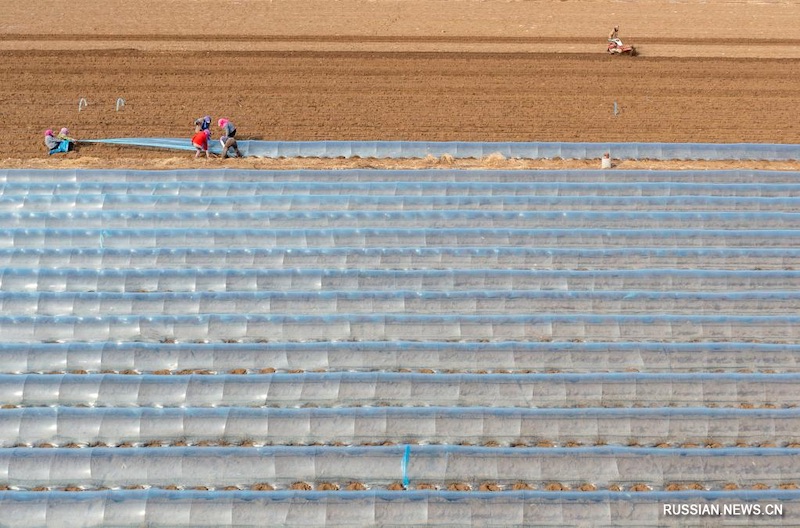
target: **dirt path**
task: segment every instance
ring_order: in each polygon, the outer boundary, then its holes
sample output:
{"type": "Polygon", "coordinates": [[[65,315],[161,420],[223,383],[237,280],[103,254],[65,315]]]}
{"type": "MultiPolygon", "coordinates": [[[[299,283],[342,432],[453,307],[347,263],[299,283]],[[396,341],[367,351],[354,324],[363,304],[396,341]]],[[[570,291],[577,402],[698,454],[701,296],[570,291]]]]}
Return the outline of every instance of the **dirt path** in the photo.
{"type": "MultiPolygon", "coordinates": [[[[309,169],[472,169],[534,170],[595,169],[600,168],[599,160],[534,160],[506,159],[491,155],[481,159],[463,159],[451,160],[447,158],[399,159],[318,159],[310,158],[259,159],[255,158],[235,159],[194,159],[191,154],[159,153],[134,149],[117,149],[113,147],[95,147],[91,153],[71,153],[61,158],[7,159],[0,163],[1,168],[53,169],[88,168],[97,169],[102,168],[115,169],[134,168],[146,170],[185,169],[211,169],[230,168],[276,170],[309,169]]],[[[724,161],[682,161],[620,160],[613,161],[613,168],[624,170],[718,170],[741,169],[784,171],[800,171],[800,162],[724,161]]]]}
{"type": "Polygon", "coordinates": [[[193,35],[197,43],[221,36],[246,37],[284,36],[431,37],[504,37],[576,39],[604,39],[613,24],[619,24],[625,37],[635,41],[654,38],[674,41],[686,39],[800,39],[800,1],[794,0],[309,0],[72,0],[68,9],[56,9],[44,2],[10,2],[4,8],[0,28],[1,35],[77,35],[87,37],[146,35],[162,39],[193,35]]]}

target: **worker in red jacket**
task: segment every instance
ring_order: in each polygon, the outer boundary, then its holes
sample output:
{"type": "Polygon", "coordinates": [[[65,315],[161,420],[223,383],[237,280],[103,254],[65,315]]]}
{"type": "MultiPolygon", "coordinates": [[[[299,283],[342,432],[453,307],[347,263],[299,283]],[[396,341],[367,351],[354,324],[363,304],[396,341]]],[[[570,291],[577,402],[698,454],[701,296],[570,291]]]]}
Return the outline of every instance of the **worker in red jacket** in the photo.
{"type": "Polygon", "coordinates": [[[209,145],[209,140],[211,135],[210,130],[206,129],[201,131],[196,132],[192,137],[192,144],[196,150],[196,158],[200,157],[202,153],[205,153],[207,159],[210,158],[209,145]]]}

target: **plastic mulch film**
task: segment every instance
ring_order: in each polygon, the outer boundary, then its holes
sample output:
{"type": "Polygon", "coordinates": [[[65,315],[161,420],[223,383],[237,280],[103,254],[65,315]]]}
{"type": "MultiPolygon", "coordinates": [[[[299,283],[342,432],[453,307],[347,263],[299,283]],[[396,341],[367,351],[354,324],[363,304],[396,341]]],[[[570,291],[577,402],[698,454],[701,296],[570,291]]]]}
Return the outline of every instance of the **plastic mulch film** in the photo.
{"type": "MultiPolygon", "coordinates": [[[[600,158],[608,152],[615,158],[632,159],[679,160],[800,160],[800,146],[787,144],[757,144],[669,143],[578,143],[556,142],[549,143],[533,142],[427,142],[401,141],[313,141],[301,142],[241,140],[239,146],[245,156],[272,158],[285,157],[310,157],[333,158],[341,157],[384,158],[423,158],[429,155],[436,156],[450,155],[456,158],[482,158],[498,152],[508,158],[544,158],[583,159],[600,158]]],[[[189,141],[183,138],[110,138],[87,141],[110,144],[183,150],[194,150],[189,141]]],[[[212,151],[218,152],[220,147],[216,143],[210,147],[212,151]]]]}
{"type": "Polygon", "coordinates": [[[0,229],[0,248],[120,248],[133,249],[167,247],[180,248],[199,247],[224,249],[262,247],[309,248],[377,247],[386,248],[415,246],[420,248],[448,246],[491,247],[517,246],[604,248],[640,246],[670,248],[700,247],[735,248],[800,248],[800,230],[771,230],[647,229],[605,229],[583,228],[578,229],[466,228],[443,228],[425,227],[400,229],[390,228],[269,229],[198,228],[122,229],[18,228],[0,229]]]}
{"type": "Polygon", "coordinates": [[[779,343],[796,343],[800,335],[800,316],[624,315],[548,314],[534,315],[372,315],[358,314],[336,315],[201,315],[59,316],[0,316],[0,342],[107,341],[224,341],[229,340],[255,342],[262,340],[278,341],[349,340],[365,341],[374,340],[462,340],[466,341],[505,340],[564,341],[573,340],[598,341],[652,341],[683,342],[696,340],[717,341],[737,341],[756,340],[779,343]]]}
{"type": "MultiPolygon", "coordinates": [[[[136,211],[140,213],[184,213],[183,222],[189,213],[212,212],[227,213],[230,219],[233,212],[283,212],[286,219],[286,212],[415,212],[436,211],[452,213],[456,211],[530,212],[595,211],[626,212],[617,218],[627,218],[634,212],[694,212],[723,213],[727,211],[748,212],[796,212],[800,203],[799,197],[680,196],[486,196],[374,196],[364,195],[346,196],[270,195],[227,197],[165,196],[118,194],[98,194],[80,195],[59,194],[55,195],[27,195],[19,197],[7,195],[0,198],[0,212],[15,222],[22,222],[23,216],[12,217],[7,214],[22,210],[28,212],[51,213],[48,217],[38,217],[41,223],[59,214],[72,213],[76,211],[96,213],[83,218],[98,218],[97,213],[104,212],[107,220],[120,222],[123,218],[109,213],[136,211]]],[[[540,215],[542,221],[553,220],[546,215],[540,215]]],[[[26,219],[30,221],[35,217],[28,215],[26,219]]]]}
{"type": "Polygon", "coordinates": [[[133,198],[174,197],[190,198],[280,196],[290,198],[337,196],[384,197],[636,197],[738,197],[789,198],[796,197],[798,183],[734,183],[678,182],[543,182],[536,181],[482,182],[395,181],[391,182],[252,182],[182,181],[160,183],[150,182],[99,182],[83,181],[72,183],[23,182],[0,183],[0,194],[5,198],[23,199],[29,197],[36,199],[43,195],[68,196],[80,195],[85,199],[94,196],[122,197],[129,195],[133,198]]]}
{"type": "Polygon", "coordinates": [[[305,405],[327,406],[475,406],[545,408],[586,407],[631,407],[634,403],[651,407],[740,406],[790,406],[800,404],[800,394],[793,390],[800,379],[799,374],[742,374],[738,373],[680,374],[613,373],[604,374],[438,374],[346,372],[342,373],[324,373],[249,375],[118,375],[114,374],[16,375],[0,375],[0,393],[5,404],[30,407],[58,405],[68,406],[127,407],[151,406],[170,407],[293,407],[305,405]]]}
{"type": "Polygon", "coordinates": [[[292,198],[303,196],[444,197],[453,196],[472,197],[588,197],[726,197],[797,198],[798,183],[764,183],[650,182],[524,182],[434,182],[416,181],[396,182],[242,182],[193,181],[155,182],[82,182],[73,183],[15,182],[0,183],[0,198],[22,200],[29,196],[52,195],[82,196],[133,195],[140,198],[165,196],[192,197],[233,197],[284,196],[292,198]]]}
{"type": "MultiPolygon", "coordinates": [[[[773,270],[800,267],[800,248],[639,248],[633,247],[611,248],[451,247],[416,248],[412,247],[386,248],[218,248],[55,248],[28,247],[24,248],[0,248],[0,265],[15,269],[4,271],[5,280],[15,273],[36,273],[31,270],[20,272],[21,268],[136,268],[123,271],[103,270],[98,273],[139,278],[141,270],[161,269],[168,279],[174,271],[168,268],[235,268],[239,270],[291,268],[295,269],[334,268],[350,269],[421,270],[433,274],[436,270],[463,269],[500,269],[505,271],[514,268],[542,273],[549,270],[586,268],[593,269],[633,270],[667,268],[690,268],[712,270],[743,268],[773,270]]],[[[42,270],[44,274],[62,272],[42,270]]],[[[79,273],[94,273],[84,269],[79,273]]],[[[207,269],[201,273],[215,273],[207,269]]],[[[63,271],[68,275],[76,272],[63,271]]]]}
{"type": "Polygon", "coordinates": [[[44,373],[56,370],[94,372],[110,371],[155,372],[204,371],[226,373],[236,368],[258,372],[263,368],[282,370],[367,370],[428,369],[455,372],[466,370],[494,371],[498,369],[573,372],[623,371],[634,368],[644,372],[683,372],[717,370],[763,369],[778,372],[800,372],[800,344],[726,343],[657,343],[635,342],[603,343],[545,342],[432,342],[399,341],[387,342],[356,342],[260,343],[130,343],[110,342],[88,343],[0,343],[0,373],[44,373]]]}
{"type": "Polygon", "coordinates": [[[426,483],[442,486],[455,482],[473,483],[491,481],[506,485],[521,481],[541,484],[555,481],[573,487],[589,481],[602,488],[615,484],[627,487],[636,483],[658,488],[669,482],[697,482],[719,489],[734,476],[739,485],[750,486],[760,483],[772,486],[800,479],[800,457],[796,457],[796,449],[776,448],[665,449],[636,447],[500,448],[426,445],[405,447],[401,445],[371,447],[172,447],[159,449],[98,447],[81,449],[59,448],[50,449],[10,448],[0,450],[0,474],[9,486],[29,489],[40,486],[55,487],[73,486],[114,488],[139,485],[197,487],[249,486],[254,483],[265,482],[285,488],[298,481],[315,482],[361,482],[373,487],[406,481],[414,485],[426,483]]]}
{"type": "Polygon", "coordinates": [[[224,168],[219,169],[136,170],[132,169],[0,169],[0,182],[16,183],[33,182],[55,182],[59,183],[82,182],[139,182],[162,183],[178,181],[227,182],[392,182],[404,181],[425,182],[516,182],[521,181],[562,182],[697,182],[726,184],[745,183],[800,183],[800,173],[793,171],[777,171],[746,169],[708,170],[643,170],[591,169],[523,170],[473,169],[334,169],[261,170],[224,168]]]}
{"type": "Polygon", "coordinates": [[[415,408],[329,408],[325,409],[227,408],[56,408],[7,409],[0,413],[0,447],[51,445],[56,446],[106,444],[171,444],[178,440],[189,443],[212,442],[271,444],[379,444],[384,442],[467,444],[499,444],[551,442],[562,445],[568,443],[625,445],[633,441],[645,445],[694,443],[702,445],[712,442],[727,446],[743,443],[750,445],[776,440],[791,441],[800,438],[800,410],[792,409],[632,408],[554,409],[464,408],[431,407],[415,408]]]}
{"type": "Polygon", "coordinates": [[[634,225],[639,229],[766,230],[766,236],[774,235],[768,231],[792,230],[800,228],[800,214],[780,212],[607,212],[582,211],[516,212],[498,211],[452,211],[429,210],[425,211],[287,211],[227,212],[223,211],[183,212],[82,211],[72,212],[0,212],[0,224],[7,229],[55,229],[68,224],[71,229],[155,229],[165,226],[175,229],[225,229],[242,230],[265,229],[291,229],[302,230],[335,228],[339,230],[348,228],[361,229],[424,229],[432,227],[447,229],[528,229],[534,225],[537,230],[556,229],[596,230],[600,229],[619,230],[634,225]]]}
{"type": "Polygon", "coordinates": [[[245,292],[99,292],[84,293],[68,292],[0,292],[0,308],[5,316],[97,316],[107,313],[123,315],[176,314],[288,314],[300,315],[357,314],[446,314],[501,315],[528,314],[533,310],[543,313],[642,314],[649,313],[695,315],[727,313],[738,315],[795,315],[800,304],[800,293],[787,291],[730,293],[613,291],[541,291],[519,290],[417,291],[413,290],[293,292],[260,290],[245,292]]]}
{"type": "Polygon", "coordinates": [[[0,507],[4,513],[1,524],[26,528],[81,527],[85,528],[159,526],[206,528],[235,525],[241,527],[286,526],[302,527],[409,526],[479,526],[496,527],[527,526],[551,526],[555,527],[589,525],[599,527],[623,526],[636,527],[678,522],[685,526],[702,526],[708,518],[677,517],[664,518],[663,504],[693,504],[700,508],[722,508],[726,505],[758,506],[764,511],[779,505],[783,514],[763,518],[772,526],[796,526],[800,521],[797,506],[800,496],[796,490],[659,492],[644,493],[523,491],[498,493],[486,492],[409,491],[403,492],[372,491],[360,493],[275,491],[267,493],[250,491],[226,492],[209,491],[118,490],[80,493],[58,492],[0,492],[0,507]]]}
{"type": "MultiPolygon", "coordinates": [[[[631,292],[633,298],[657,292],[660,300],[666,301],[667,295],[695,292],[713,296],[728,292],[732,301],[739,294],[772,296],[769,299],[790,298],[800,287],[800,271],[770,270],[696,270],[690,269],[598,270],[500,269],[405,269],[254,269],[258,262],[266,262],[251,255],[250,268],[181,268],[119,269],[6,267],[0,270],[0,292],[25,294],[41,293],[43,300],[50,299],[44,292],[86,294],[87,298],[134,299],[130,297],[101,296],[107,293],[223,293],[245,293],[280,296],[280,292],[296,296],[301,292],[309,296],[317,292],[354,296],[402,291],[423,293],[446,292],[456,297],[467,295],[497,296],[500,290],[508,295],[537,295],[541,298],[589,298],[593,293],[602,304],[603,295],[613,297],[618,292],[631,292]]],[[[289,252],[286,258],[302,258],[289,252]]],[[[186,261],[193,256],[184,250],[186,261]]],[[[538,312],[548,310],[537,304],[538,312]]],[[[333,252],[332,261],[340,257],[333,252]]],[[[319,252],[320,259],[326,258],[319,252]]]]}

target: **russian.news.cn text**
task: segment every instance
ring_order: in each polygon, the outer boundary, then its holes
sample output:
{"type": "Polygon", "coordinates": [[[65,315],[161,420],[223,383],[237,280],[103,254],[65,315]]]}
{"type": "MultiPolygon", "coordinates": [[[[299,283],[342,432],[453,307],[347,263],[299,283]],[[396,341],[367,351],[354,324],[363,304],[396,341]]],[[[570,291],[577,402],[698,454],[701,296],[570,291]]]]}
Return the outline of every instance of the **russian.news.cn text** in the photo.
{"type": "Polygon", "coordinates": [[[662,516],[677,516],[738,517],[778,517],[783,515],[783,504],[737,503],[725,503],[721,504],[713,503],[682,503],[678,504],[662,504],[662,516]]]}

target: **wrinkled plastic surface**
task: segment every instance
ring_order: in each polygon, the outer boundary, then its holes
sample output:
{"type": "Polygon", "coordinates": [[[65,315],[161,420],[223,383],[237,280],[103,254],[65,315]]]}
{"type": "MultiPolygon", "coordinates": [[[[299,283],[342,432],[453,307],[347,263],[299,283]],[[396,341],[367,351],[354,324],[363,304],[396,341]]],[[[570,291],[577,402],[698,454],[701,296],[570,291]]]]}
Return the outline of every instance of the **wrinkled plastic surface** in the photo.
{"type": "MultiPolygon", "coordinates": [[[[669,268],[676,274],[692,273],[691,268],[710,270],[731,269],[736,273],[746,269],[782,270],[800,267],[800,249],[784,248],[642,248],[632,247],[610,248],[561,248],[511,247],[489,248],[474,247],[388,248],[189,248],[0,248],[0,264],[17,269],[7,271],[6,277],[19,272],[19,268],[137,268],[125,270],[126,276],[139,278],[140,269],[158,269],[170,274],[169,268],[234,268],[240,270],[294,268],[298,269],[319,268],[407,270],[422,270],[435,275],[441,270],[456,269],[511,269],[534,270],[538,273],[584,268],[589,269],[635,270],[669,268]]],[[[117,270],[105,269],[104,274],[122,274],[117,270]]],[[[60,272],[42,270],[44,274],[60,272]]]]}
{"type": "MultiPolygon", "coordinates": [[[[0,471],[10,485],[28,489],[37,486],[77,486],[114,488],[142,484],[162,487],[179,483],[184,486],[248,486],[261,481],[285,487],[297,481],[319,482],[324,481],[340,482],[359,481],[372,485],[386,485],[403,480],[404,446],[337,447],[271,446],[264,447],[175,447],[167,449],[117,448],[51,449],[10,448],[0,450],[0,471]]],[[[668,449],[635,447],[509,448],[421,445],[411,447],[406,471],[409,482],[445,485],[450,482],[481,482],[489,480],[508,485],[518,481],[540,483],[556,481],[574,486],[587,482],[587,474],[597,486],[643,484],[659,487],[666,482],[698,482],[719,488],[735,474],[742,485],[761,483],[775,485],[792,480],[800,471],[800,460],[795,449],[775,448],[668,449]]]]}
{"type": "MultiPolygon", "coordinates": [[[[531,143],[449,142],[373,141],[317,141],[299,142],[242,140],[238,142],[240,149],[245,156],[272,158],[285,157],[309,157],[332,158],[342,157],[383,158],[421,158],[430,155],[439,157],[448,154],[456,158],[480,158],[496,153],[513,158],[546,158],[583,159],[600,158],[608,152],[614,159],[703,160],[800,160],[800,146],[787,144],[745,144],[674,143],[531,143]]],[[[113,138],[87,141],[110,144],[194,151],[190,140],[181,138],[113,138]]],[[[210,148],[214,152],[220,151],[216,144],[210,148]]]]}
{"type": "Polygon", "coordinates": [[[102,292],[81,293],[69,292],[0,292],[0,308],[4,313],[19,316],[97,316],[109,313],[120,315],[247,314],[327,315],[338,314],[421,314],[441,315],[456,314],[515,315],[537,313],[649,314],[656,312],[663,314],[703,315],[725,313],[760,316],[795,315],[800,304],[800,293],[783,291],[734,293],[619,291],[542,291],[520,290],[415,291],[416,290],[362,291],[287,292],[283,291],[217,292],[138,292],[134,293],[102,292]]]}
{"type": "MultiPolygon", "coordinates": [[[[720,489],[727,483],[772,486],[772,495],[737,495],[738,500],[797,500],[797,491],[777,492],[800,476],[796,448],[728,449],[735,445],[796,445],[800,439],[798,314],[800,173],[762,171],[255,171],[161,171],[0,171],[0,394],[0,483],[21,487],[180,486],[180,491],[0,492],[0,523],[57,525],[67,519],[95,526],[359,525],[646,525],[661,522],[660,506],[688,495],[584,493],[515,493],[513,483],[620,486],[647,484],[658,490],[671,482],[720,489]],[[250,493],[221,489],[267,482],[283,490],[300,479],[310,483],[362,481],[375,490],[404,481],[438,485],[437,492],[250,493]],[[454,482],[503,485],[503,494],[441,492],[454,482]],[[551,443],[559,447],[535,449],[506,446],[551,443]],[[672,448],[619,448],[634,443],[672,448]],[[135,447],[92,448],[98,442],[135,447]],[[689,442],[709,448],[682,449],[689,442]]],[[[563,155],[556,145],[542,145],[540,156],[563,155]]],[[[373,145],[393,149],[409,156],[411,144],[373,145]]],[[[727,497],[694,492],[694,500],[721,501],[727,497]]],[[[316,146],[293,144],[293,155],[316,146]]],[[[465,146],[459,156],[483,155],[465,146]]],[[[770,525],[797,518],[789,512],[770,525]]],[[[720,145],[733,156],[744,150],[720,145]]]]}
{"type": "Polygon", "coordinates": [[[254,247],[319,248],[367,247],[382,248],[458,246],[498,248],[521,246],[603,248],[642,246],[671,248],[700,247],[733,248],[738,247],[773,248],[785,247],[793,249],[800,247],[800,230],[714,230],[686,228],[682,229],[600,229],[586,228],[566,229],[506,228],[502,229],[482,228],[438,228],[426,227],[400,229],[386,228],[271,229],[201,228],[122,229],[19,228],[0,229],[0,248],[33,248],[44,247],[79,248],[153,248],[162,247],[185,248],[250,248],[254,247]]]}
{"type": "Polygon", "coordinates": [[[743,213],[731,212],[626,212],[557,211],[553,212],[458,211],[371,211],[319,212],[315,211],[201,212],[148,212],[106,211],[0,213],[0,224],[8,228],[22,228],[39,229],[56,228],[69,224],[71,229],[154,229],[167,224],[174,229],[284,229],[359,228],[382,229],[389,228],[426,229],[432,227],[447,229],[467,228],[474,229],[526,228],[547,229],[622,229],[633,225],[641,229],[662,228],[666,229],[747,230],[756,225],[770,234],[770,230],[792,230],[800,228],[800,213],[774,212],[743,213]]]}
{"type": "MultiPolygon", "coordinates": [[[[548,211],[671,212],[714,212],[737,211],[739,215],[749,212],[796,212],[800,205],[800,198],[785,197],[691,196],[522,196],[505,195],[483,196],[384,196],[362,195],[339,196],[325,195],[188,196],[174,195],[95,194],[28,194],[23,196],[7,195],[0,196],[0,212],[13,212],[22,209],[28,212],[49,212],[48,216],[3,216],[17,222],[34,218],[41,223],[58,216],[55,212],[67,213],[77,210],[84,212],[178,212],[310,212],[375,211],[383,213],[436,211],[440,213],[457,211],[534,212],[548,211]]],[[[106,218],[119,222],[126,218],[105,214],[106,218]]],[[[84,215],[84,219],[99,218],[95,215],[84,215]]],[[[548,215],[538,215],[545,221],[548,215]]],[[[622,219],[631,217],[621,214],[622,219]]]]}
{"type": "Polygon", "coordinates": [[[567,169],[548,170],[544,169],[522,170],[472,169],[468,170],[443,168],[429,169],[314,169],[279,170],[222,168],[218,169],[183,169],[161,170],[113,169],[0,169],[0,182],[142,182],[161,183],[179,181],[249,182],[399,182],[406,181],[425,182],[518,182],[522,181],[615,183],[628,182],[668,182],[733,184],[738,183],[789,183],[800,184],[800,174],[796,171],[777,171],[749,169],[699,170],[567,169]]]}
{"type": "Polygon", "coordinates": [[[667,197],[672,196],[701,197],[797,198],[798,183],[744,183],[730,184],[699,182],[542,182],[536,181],[486,182],[465,181],[461,182],[420,181],[362,182],[285,182],[194,181],[142,182],[90,181],[68,182],[19,182],[15,181],[0,183],[0,196],[22,199],[27,196],[58,195],[132,195],[142,197],[178,196],[183,197],[253,197],[261,195],[288,196],[381,196],[444,197],[453,196],[492,197],[497,196],[526,197],[667,197]]]}
{"type": "Polygon", "coordinates": [[[800,372],[800,344],[728,343],[656,343],[634,342],[602,343],[548,342],[426,342],[404,341],[382,342],[359,342],[257,343],[130,343],[110,342],[86,343],[0,343],[0,373],[43,373],[55,370],[97,372],[110,370],[149,373],[156,371],[206,370],[223,373],[242,368],[257,372],[265,366],[279,371],[320,369],[333,371],[368,370],[429,369],[455,373],[464,370],[494,371],[498,369],[585,373],[637,369],[648,372],[684,372],[718,370],[762,369],[778,372],[800,372]]]}
{"type": "Polygon", "coordinates": [[[485,526],[492,527],[547,526],[639,527],[667,523],[679,523],[683,526],[707,526],[708,517],[677,517],[665,519],[662,515],[664,504],[697,504],[711,507],[724,504],[767,505],[783,505],[783,515],[765,518],[770,526],[796,526],[800,521],[800,494],[796,490],[657,492],[648,493],[520,491],[499,494],[490,492],[448,492],[408,491],[403,493],[379,491],[357,493],[335,492],[261,492],[169,491],[157,490],[135,491],[18,493],[0,491],[0,507],[4,513],[1,524],[28,528],[133,526],[212,528],[231,525],[242,527],[282,526],[303,527],[328,526],[485,526]]]}
{"type": "Polygon", "coordinates": [[[639,373],[577,374],[432,374],[365,372],[343,372],[339,373],[323,373],[251,375],[125,375],[103,374],[0,375],[0,393],[7,404],[26,406],[61,405],[65,406],[132,407],[152,406],[165,407],[294,407],[306,405],[319,406],[473,406],[561,408],[568,407],[629,407],[634,404],[656,407],[674,406],[689,407],[707,405],[738,406],[744,403],[755,406],[770,405],[786,406],[800,404],[800,394],[793,390],[800,380],[800,374],[745,374],[735,373],[661,374],[639,373]]]}
{"type": "MultiPolygon", "coordinates": [[[[695,270],[673,269],[629,270],[471,269],[416,270],[370,269],[261,269],[260,263],[266,264],[273,253],[263,252],[218,253],[193,251],[155,253],[151,251],[129,254],[133,258],[153,258],[151,269],[8,267],[0,270],[0,292],[7,292],[2,298],[26,297],[38,293],[42,299],[59,298],[46,292],[86,293],[85,298],[103,298],[94,293],[147,293],[162,299],[181,296],[167,294],[182,292],[244,292],[268,296],[300,292],[310,296],[317,292],[335,292],[328,295],[360,297],[369,292],[416,292],[421,296],[438,292],[458,298],[466,295],[477,296],[483,291],[488,298],[504,291],[509,295],[531,296],[538,291],[541,298],[586,298],[595,293],[597,299],[612,298],[622,291],[631,292],[630,298],[652,294],[665,301],[669,295],[717,298],[725,291],[733,301],[739,296],[778,298],[791,298],[800,287],[800,271],[770,270],[695,270]],[[170,269],[153,267],[165,259],[175,266],[208,259],[207,264],[225,263],[224,257],[244,260],[249,257],[248,267],[170,269]]],[[[491,258],[498,254],[492,251],[456,254],[446,251],[430,251],[429,258],[491,258]]],[[[425,258],[423,253],[376,251],[374,255],[363,254],[364,258],[398,257],[425,258]]],[[[345,252],[325,251],[302,251],[310,259],[314,257],[335,259],[350,256],[345,252]]],[[[76,259],[88,265],[94,258],[106,256],[96,252],[72,253],[76,259]]],[[[277,252],[276,258],[303,258],[294,252],[277,252]]],[[[526,252],[508,252],[508,257],[526,258],[526,252]]],[[[136,296],[105,296],[109,299],[132,299],[136,296]]],[[[58,257],[52,251],[44,257],[58,257]]],[[[108,258],[117,256],[109,250],[108,258]]]]}
{"type": "Polygon", "coordinates": [[[236,341],[389,340],[462,340],[467,341],[516,340],[657,341],[690,341],[700,339],[711,341],[734,341],[757,340],[779,343],[795,343],[800,337],[800,316],[656,315],[618,315],[546,314],[535,315],[370,315],[362,314],[332,315],[224,315],[210,314],[186,315],[0,316],[0,342],[107,341],[236,341]]]}
{"type": "Polygon", "coordinates": [[[113,445],[125,443],[137,444],[185,442],[226,442],[237,444],[247,441],[259,444],[379,444],[384,442],[470,444],[496,443],[506,445],[516,442],[534,443],[548,441],[563,445],[570,442],[586,445],[602,442],[614,445],[625,445],[634,440],[645,445],[664,443],[678,445],[688,442],[703,445],[714,441],[727,446],[743,443],[750,445],[780,438],[791,439],[800,438],[800,409],[755,409],[669,408],[521,409],[476,407],[466,408],[438,407],[395,408],[346,407],[321,409],[236,408],[80,408],[56,407],[9,409],[0,414],[0,447],[49,444],[60,446],[71,444],[90,445],[98,442],[113,445]]]}

